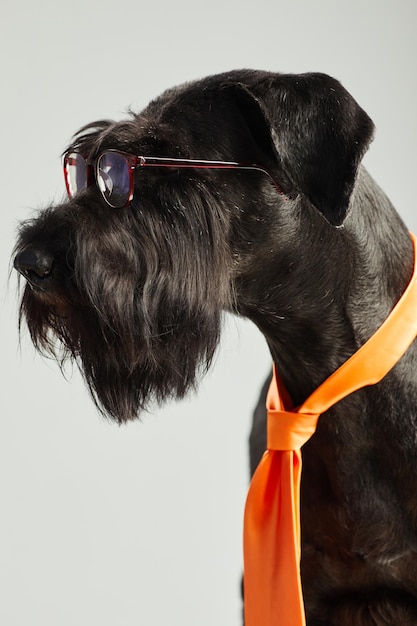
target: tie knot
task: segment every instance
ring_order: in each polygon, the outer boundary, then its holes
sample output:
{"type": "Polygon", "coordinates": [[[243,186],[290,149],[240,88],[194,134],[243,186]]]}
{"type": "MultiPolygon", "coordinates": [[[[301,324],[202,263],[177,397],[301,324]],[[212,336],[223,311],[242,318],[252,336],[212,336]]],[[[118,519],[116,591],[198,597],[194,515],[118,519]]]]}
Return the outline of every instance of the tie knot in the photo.
{"type": "Polygon", "coordinates": [[[314,434],[320,414],[313,414],[301,413],[296,410],[290,411],[284,411],[268,409],[267,432],[267,450],[299,450],[310,438],[314,434]]]}

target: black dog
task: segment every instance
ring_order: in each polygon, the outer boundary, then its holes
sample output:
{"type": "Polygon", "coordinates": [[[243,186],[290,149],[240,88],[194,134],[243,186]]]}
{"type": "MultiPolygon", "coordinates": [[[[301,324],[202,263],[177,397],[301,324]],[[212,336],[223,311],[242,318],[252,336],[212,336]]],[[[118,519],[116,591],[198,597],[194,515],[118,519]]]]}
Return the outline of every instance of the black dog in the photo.
{"type": "MultiPolygon", "coordinates": [[[[21,226],[14,264],[27,280],[21,307],[36,348],[53,353],[60,361],[70,356],[79,364],[94,399],[103,412],[122,422],[133,418],[151,401],[183,396],[209,366],[218,342],[224,310],[250,318],[263,331],[276,366],[296,406],[376,331],[404,290],[412,273],[413,253],[409,233],[387,198],[359,164],[373,134],[373,122],[338,82],[322,74],[286,75],[239,70],[168,90],[139,114],[119,123],[99,122],[85,127],[75,138],[66,161],[67,183],[72,199],[47,209],[21,226]],[[114,150],[145,158],[130,158],[114,150]],[[185,159],[211,161],[191,163],[185,159]]],[[[308,625],[417,625],[417,410],[416,351],[415,344],[380,384],[358,391],[321,417],[317,432],[303,450],[302,518],[303,538],[302,573],[308,625]]],[[[251,441],[253,468],[265,446],[265,410],[258,410],[251,441]]]]}

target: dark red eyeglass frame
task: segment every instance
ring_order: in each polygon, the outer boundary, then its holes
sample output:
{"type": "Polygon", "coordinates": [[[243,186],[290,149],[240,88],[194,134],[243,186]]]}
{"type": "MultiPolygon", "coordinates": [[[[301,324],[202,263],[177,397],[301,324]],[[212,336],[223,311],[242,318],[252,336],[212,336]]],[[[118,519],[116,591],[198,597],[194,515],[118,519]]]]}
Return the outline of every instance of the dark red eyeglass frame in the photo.
{"type": "Polygon", "coordinates": [[[152,167],[182,169],[232,169],[256,171],[262,172],[268,176],[279,194],[285,196],[284,192],[280,186],[275,180],[271,172],[263,166],[256,164],[245,164],[237,162],[228,161],[185,159],[136,155],[113,149],[109,149],[101,153],[94,159],[94,163],[88,162],[82,153],[75,150],[71,150],[64,154],[63,162],[65,183],[68,196],[73,197],[70,185],[67,167],[66,167],[69,156],[73,154],[79,154],[84,158],[86,165],[86,175],[87,187],[93,185],[98,179],[98,165],[101,157],[105,154],[110,152],[118,154],[125,158],[129,166],[129,195],[125,204],[119,207],[113,207],[102,193],[104,200],[113,208],[126,208],[132,202],[134,191],[134,173],[137,167],[152,167]]]}

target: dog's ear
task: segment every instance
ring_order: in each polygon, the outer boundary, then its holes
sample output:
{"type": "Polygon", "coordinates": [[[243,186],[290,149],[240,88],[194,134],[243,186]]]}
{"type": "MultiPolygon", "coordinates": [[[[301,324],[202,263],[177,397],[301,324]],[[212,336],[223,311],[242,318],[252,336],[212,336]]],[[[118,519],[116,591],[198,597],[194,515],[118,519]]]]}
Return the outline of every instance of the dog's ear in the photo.
{"type": "Polygon", "coordinates": [[[372,138],[374,127],[373,122],[341,84],[325,74],[312,73],[299,75],[268,75],[248,86],[235,85],[235,97],[253,138],[258,141],[258,146],[263,152],[268,151],[273,170],[277,173],[285,191],[290,194],[305,194],[332,225],[341,225],[346,215],[360,162],[372,138]]]}

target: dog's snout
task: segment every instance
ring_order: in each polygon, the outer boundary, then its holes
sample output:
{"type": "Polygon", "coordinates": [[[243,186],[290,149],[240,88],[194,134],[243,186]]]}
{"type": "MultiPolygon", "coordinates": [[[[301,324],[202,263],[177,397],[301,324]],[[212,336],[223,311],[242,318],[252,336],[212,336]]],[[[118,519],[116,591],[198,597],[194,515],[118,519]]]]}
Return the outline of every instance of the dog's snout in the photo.
{"type": "Polygon", "coordinates": [[[48,253],[40,248],[29,245],[19,252],[14,259],[14,266],[17,271],[21,273],[31,286],[35,289],[43,291],[46,290],[52,274],[53,264],[53,257],[48,253]]]}

